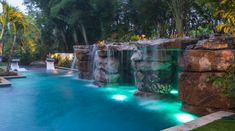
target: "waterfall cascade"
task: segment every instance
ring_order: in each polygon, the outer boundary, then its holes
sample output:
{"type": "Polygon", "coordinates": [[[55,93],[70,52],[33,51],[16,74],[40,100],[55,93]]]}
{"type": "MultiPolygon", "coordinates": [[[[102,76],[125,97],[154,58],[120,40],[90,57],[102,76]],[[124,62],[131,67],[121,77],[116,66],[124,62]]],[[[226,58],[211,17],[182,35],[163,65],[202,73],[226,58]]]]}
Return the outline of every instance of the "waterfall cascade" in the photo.
{"type": "Polygon", "coordinates": [[[170,50],[175,48],[180,49],[184,49],[188,45],[192,44],[196,42],[196,40],[187,38],[181,38],[179,39],[166,39],[143,41],[132,42],[124,43],[114,43],[98,45],[90,45],[92,46],[83,45],[77,46],[77,50],[75,50],[78,60],[79,78],[84,79],[94,80],[97,85],[101,86],[121,84],[134,84],[138,87],[140,91],[147,92],[158,93],[161,91],[158,89],[170,89],[175,81],[177,81],[177,67],[176,67],[178,55],[178,51],[170,50]]]}
{"type": "Polygon", "coordinates": [[[19,72],[28,71],[24,68],[20,68],[18,62],[19,64],[20,59],[12,59],[11,63],[11,67],[10,65],[12,71],[17,71],[19,72]]]}
{"type": "Polygon", "coordinates": [[[78,63],[77,67],[79,72],[79,78],[82,79],[88,80],[92,80],[92,64],[93,62],[91,58],[91,53],[92,55],[91,51],[93,46],[91,45],[76,45],[75,47],[74,45],[74,50],[77,60],[77,65],[78,63]]]}
{"type": "Polygon", "coordinates": [[[98,48],[96,44],[95,43],[92,47],[90,55],[90,59],[92,63],[90,66],[92,66],[90,68],[92,71],[92,79],[96,78],[95,77],[94,75],[96,66],[96,62],[98,55],[97,53],[99,52],[97,52],[98,48]]]}
{"type": "Polygon", "coordinates": [[[128,84],[133,83],[131,79],[131,78],[135,78],[133,76],[130,58],[134,49],[136,49],[134,47],[127,44],[128,45],[116,44],[108,44],[106,45],[97,45],[97,50],[95,54],[94,65],[95,65],[93,68],[94,72],[94,79],[96,83],[100,86],[111,85],[128,84]]]}
{"type": "Polygon", "coordinates": [[[74,55],[73,60],[71,66],[71,70],[72,70],[76,69],[77,61],[78,61],[76,55],[74,55]]]}

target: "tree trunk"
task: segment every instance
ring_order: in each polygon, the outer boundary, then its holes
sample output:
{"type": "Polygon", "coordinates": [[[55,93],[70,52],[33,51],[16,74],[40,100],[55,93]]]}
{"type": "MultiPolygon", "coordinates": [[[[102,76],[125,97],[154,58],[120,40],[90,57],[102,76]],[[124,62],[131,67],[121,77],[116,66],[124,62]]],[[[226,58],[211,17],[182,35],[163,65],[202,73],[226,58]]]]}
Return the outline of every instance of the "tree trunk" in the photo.
{"type": "Polygon", "coordinates": [[[64,42],[65,53],[66,52],[68,52],[68,45],[66,37],[64,31],[62,29],[61,33],[62,31],[61,36],[62,34],[62,38],[64,42]]]}
{"type": "Polygon", "coordinates": [[[8,56],[8,61],[7,68],[7,72],[10,72],[11,66],[12,57],[14,49],[14,48],[16,41],[16,35],[14,35],[13,41],[11,45],[10,46],[10,50],[8,56]]]}
{"type": "Polygon", "coordinates": [[[3,37],[5,32],[5,28],[3,26],[0,36],[0,56],[4,55],[3,54],[3,37]]]}
{"type": "Polygon", "coordinates": [[[5,33],[5,28],[3,26],[0,36],[0,40],[2,41],[4,33],[5,33]]]}
{"type": "Polygon", "coordinates": [[[183,10],[184,6],[183,8],[184,4],[184,0],[173,0],[169,6],[171,7],[171,11],[172,11],[175,23],[176,29],[176,33],[179,34],[183,34],[184,32],[183,24],[184,12],[183,10]]]}
{"type": "Polygon", "coordinates": [[[86,31],[86,30],[83,24],[81,24],[81,31],[86,45],[90,44],[88,42],[86,31]]]}

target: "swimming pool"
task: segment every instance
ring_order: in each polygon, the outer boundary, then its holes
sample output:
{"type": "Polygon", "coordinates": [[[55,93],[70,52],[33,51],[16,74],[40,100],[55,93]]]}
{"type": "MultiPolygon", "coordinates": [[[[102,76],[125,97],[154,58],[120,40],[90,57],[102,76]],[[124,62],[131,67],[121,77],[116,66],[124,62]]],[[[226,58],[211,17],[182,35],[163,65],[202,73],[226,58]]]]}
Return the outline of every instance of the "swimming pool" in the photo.
{"type": "Polygon", "coordinates": [[[33,70],[26,73],[27,79],[17,79],[11,80],[13,86],[9,88],[0,88],[0,131],[157,131],[195,119],[196,117],[180,110],[182,104],[178,101],[166,100],[154,100],[134,97],[133,94],[137,89],[134,87],[128,87],[122,86],[118,87],[95,88],[90,81],[84,81],[76,79],[78,74],[59,70],[51,72],[47,72],[43,70],[33,70]]]}

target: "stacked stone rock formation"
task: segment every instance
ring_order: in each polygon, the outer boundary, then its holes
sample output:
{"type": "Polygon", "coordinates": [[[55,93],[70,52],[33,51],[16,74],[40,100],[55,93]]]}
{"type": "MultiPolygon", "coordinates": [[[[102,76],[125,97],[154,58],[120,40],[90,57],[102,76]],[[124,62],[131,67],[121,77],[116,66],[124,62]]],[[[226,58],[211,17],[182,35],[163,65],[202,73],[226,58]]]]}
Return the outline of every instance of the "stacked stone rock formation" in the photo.
{"type": "Polygon", "coordinates": [[[138,51],[134,53],[131,59],[132,59],[133,63],[133,67],[135,71],[135,81],[136,85],[140,91],[147,93],[152,93],[157,94],[162,93],[162,91],[166,92],[170,92],[171,89],[176,87],[177,86],[178,78],[177,66],[179,53],[180,53],[182,48],[183,49],[190,45],[194,44],[198,41],[196,39],[186,38],[180,38],[178,39],[162,39],[150,41],[141,41],[134,43],[138,48],[138,51]]]}
{"type": "Polygon", "coordinates": [[[112,48],[107,48],[107,46],[99,46],[96,54],[95,55],[94,63],[95,65],[94,74],[94,79],[97,85],[102,86],[110,84],[115,84],[117,83],[120,76],[118,70],[119,72],[119,62],[118,60],[113,53],[114,53],[112,48]]]}
{"type": "Polygon", "coordinates": [[[214,112],[220,110],[227,110],[235,108],[235,102],[221,95],[219,88],[214,86],[208,79],[211,75],[220,75],[226,72],[230,66],[234,64],[235,61],[234,50],[235,39],[232,37],[220,37],[212,37],[207,40],[199,41],[196,45],[190,46],[185,51],[182,59],[184,71],[180,76],[180,82],[179,86],[180,98],[183,103],[183,108],[188,111],[196,114],[203,115],[214,112]]]}
{"type": "Polygon", "coordinates": [[[74,49],[76,53],[76,56],[78,60],[78,64],[79,76],[80,79],[84,79],[89,80],[93,79],[92,74],[92,65],[93,67],[92,62],[93,64],[91,57],[91,52],[92,46],[86,45],[82,45],[80,46],[75,46],[74,49]]]}

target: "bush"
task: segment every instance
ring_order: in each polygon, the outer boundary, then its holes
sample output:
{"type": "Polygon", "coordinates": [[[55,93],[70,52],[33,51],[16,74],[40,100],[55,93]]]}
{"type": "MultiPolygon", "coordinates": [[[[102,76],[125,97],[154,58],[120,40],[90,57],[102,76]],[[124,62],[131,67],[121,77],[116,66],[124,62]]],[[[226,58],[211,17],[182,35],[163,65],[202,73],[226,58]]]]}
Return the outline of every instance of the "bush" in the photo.
{"type": "Polygon", "coordinates": [[[166,95],[170,94],[170,93],[173,88],[171,85],[166,84],[164,85],[159,85],[159,93],[162,95],[166,95]]]}
{"type": "Polygon", "coordinates": [[[210,26],[204,27],[201,26],[199,27],[195,30],[191,30],[189,33],[189,36],[194,37],[202,37],[203,38],[208,37],[215,32],[213,30],[210,26]]]}
{"type": "Polygon", "coordinates": [[[70,68],[71,66],[71,60],[68,60],[70,59],[66,57],[65,59],[59,59],[58,64],[58,66],[70,68]]]}
{"type": "Polygon", "coordinates": [[[235,65],[234,65],[229,68],[229,69],[224,75],[220,76],[210,76],[208,79],[208,81],[213,83],[214,86],[218,88],[221,92],[221,95],[232,99],[235,99],[235,65]]]}
{"type": "Polygon", "coordinates": [[[141,37],[138,35],[133,35],[135,36],[131,36],[130,40],[133,41],[137,41],[141,40],[141,37]]]}

